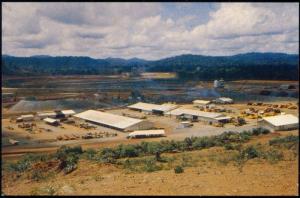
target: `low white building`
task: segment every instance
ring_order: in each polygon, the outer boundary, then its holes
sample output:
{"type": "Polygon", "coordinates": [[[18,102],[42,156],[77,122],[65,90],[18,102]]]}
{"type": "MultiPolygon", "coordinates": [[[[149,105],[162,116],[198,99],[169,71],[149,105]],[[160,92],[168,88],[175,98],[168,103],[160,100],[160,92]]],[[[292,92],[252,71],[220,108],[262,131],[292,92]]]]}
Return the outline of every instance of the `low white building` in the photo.
{"type": "Polygon", "coordinates": [[[209,123],[219,122],[221,120],[227,120],[231,119],[231,117],[227,117],[223,114],[219,113],[207,112],[197,110],[181,108],[179,108],[166,113],[166,114],[171,116],[175,116],[177,118],[183,117],[184,118],[195,121],[201,121],[209,123]],[[218,118],[220,119],[217,119],[218,118]],[[221,119],[222,118],[224,119],[221,119]]]}
{"type": "Polygon", "coordinates": [[[57,114],[58,113],[52,112],[38,112],[37,115],[40,119],[49,118],[55,118],[57,114]]]}
{"type": "Polygon", "coordinates": [[[46,118],[42,120],[44,121],[48,124],[55,126],[59,125],[59,121],[51,118],[46,118]]]}
{"type": "Polygon", "coordinates": [[[128,138],[137,138],[154,137],[160,137],[165,136],[165,130],[163,129],[156,129],[154,130],[142,130],[136,131],[129,133],[128,138]]]}
{"type": "Polygon", "coordinates": [[[74,115],[74,117],[82,119],[95,124],[101,125],[105,127],[111,128],[124,131],[141,130],[149,129],[153,127],[153,123],[150,122],[146,120],[137,119],[118,115],[113,114],[105,112],[98,111],[92,110],[88,110],[74,115]]]}
{"type": "Polygon", "coordinates": [[[76,114],[77,113],[73,110],[62,110],[61,112],[65,117],[69,117],[76,114]]]}
{"type": "Polygon", "coordinates": [[[217,98],[216,101],[215,99],[216,103],[227,104],[232,104],[233,103],[233,99],[225,97],[219,97],[221,98],[217,98]]]}
{"type": "Polygon", "coordinates": [[[284,115],[280,115],[265,117],[263,117],[258,123],[259,126],[267,128],[271,130],[272,131],[280,131],[298,129],[299,127],[299,118],[293,115],[289,114],[282,114],[284,115]]]}
{"type": "Polygon", "coordinates": [[[204,107],[211,103],[211,101],[205,100],[194,100],[193,102],[194,106],[199,107],[204,107]]]}
{"type": "Polygon", "coordinates": [[[165,103],[165,104],[158,105],[158,104],[145,103],[143,102],[138,102],[138,103],[128,106],[129,109],[136,110],[147,113],[151,113],[158,114],[162,115],[178,107],[177,105],[165,103]]]}
{"type": "Polygon", "coordinates": [[[18,122],[21,121],[30,121],[34,120],[34,115],[30,114],[26,114],[28,115],[22,115],[16,119],[18,122]]]}

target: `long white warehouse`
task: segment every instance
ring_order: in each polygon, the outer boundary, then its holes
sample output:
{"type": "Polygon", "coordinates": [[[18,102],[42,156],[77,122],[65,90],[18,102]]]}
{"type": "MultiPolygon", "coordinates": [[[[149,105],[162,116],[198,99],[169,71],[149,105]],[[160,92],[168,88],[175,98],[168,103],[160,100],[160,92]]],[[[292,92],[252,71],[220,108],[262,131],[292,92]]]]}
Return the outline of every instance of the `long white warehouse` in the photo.
{"type": "Polygon", "coordinates": [[[163,114],[174,109],[178,107],[177,105],[171,104],[160,104],[162,105],[148,103],[138,102],[138,103],[128,106],[128,108],[134,110],[138,110],[144,112],[159,114],[163,114]]]}
{"type": "Polygon", "coordinates": [[[99,111],[92,110],[88,110],[81,113],[77,114],[73,116],[96,124],[97,124],[110,128],[112,128],[125,131],[149,129],[153,127],[153,123],[149,122],[149,121],[132,118],[127,117],[99,111]]]}
{"type": "Polygon", "coordinates": [[[259,121],[259,125],[270,129],[273,131],[284,130],[290,130],[299,128],[299,118],[293,115],[289,114],[284,114],[286,115],[280,115],[267,117],[263,117],[262,120],[259,121]]]}

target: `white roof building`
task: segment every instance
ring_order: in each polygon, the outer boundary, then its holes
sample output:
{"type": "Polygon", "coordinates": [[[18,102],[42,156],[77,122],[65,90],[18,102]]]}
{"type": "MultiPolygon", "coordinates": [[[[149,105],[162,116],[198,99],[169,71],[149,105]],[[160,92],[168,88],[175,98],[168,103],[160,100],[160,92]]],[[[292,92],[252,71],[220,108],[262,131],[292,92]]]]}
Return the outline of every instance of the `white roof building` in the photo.
{"type": "Polygon", "coordinates": [[[233,103],[233,99],[225,97],[219,97],[221,98],[217,98],[216,101],[216,102],[221,103],[233,103]]]}
{"type": "Polygon", "coordinates": [[[192,109],[179,108],[174,110],[173,110],[167,113],[167,114],[172,115],[178,116],[181,115],[185,114],[187,115],[191,115],[199,117],[204,117],[213,118],[225,116],[223,114],[210,112],[206,112],[192,109]]]}
{"type": "Polygon", "coordinates": [[[51,117],[53,117],[51,118],[56,117],[57,113],[53,112],[40,112],[36,114],[38,115],[37,116],[41,118],[51,117]]]}
{"type": "Polygon", "coordinates": [[[165,130],[163,129],[158,129],[156,130],[142,130],[136,131],[129,133],[128,137],[149,137],[160,136],[164,136],[165,134],[165,130]]]}
{"type": "Polygon", "coordinates": [[[85,120],[88,121],[102,125],[107,127],[114,128],[120,130],[129,130],[146,129],[150,128],[154,125],[148,121],[132,118],[127,117],[99,111],[92,110],[88,110],[81,113],[77,114],[74,115],[74,117],[80,118],[85,120]]]}
{"type": "Polygon", "coordinates": [[[207,112],[191,109],[180,108],[173,110],[165,114],[169,115],[178,116],[192,117],[196,117],[198,120],[210,122],[217,122],[222,120],[222,121],[231,119],[231,117],[225,115],[220,113],[207,112]]]}
{"type": "Polygon", "coordinates": [[[34,115],[30,114],[26,114],[28,115],[22,115],[17,118],[17,120],[30,121],[34,119],[34,115]]]}
{"type": "Polygon", "coordinates": [[[61,112],[65,115],[72,115],[76,114],[74,110],[62,110],[61,112]]]}
{"type": "Polygon", "coordinates": [[[198,105],[206,105],[210,104],[210,101],[204,100],[195,100],[194,99],[193,104],[198,105]]]}
{"type": "Polygon", "coordinates": [[[299,118],[293,115],[289,114],[282,114],[284,115],[279,115],[267,117],[263,117],[261,121],[260,122],[261,125],[268,127],[274,130],[285,130],[296,129],[298,128],[299,118]]]}
{"type": "Polygon", "coordinates": [[[24,119],[29,119],[27,118],[31,119],[29,118],[34,118],[34,115],[32,114],[28,114],[26,115],[21,115],[20,117],[24,119]]]}
{"type": "Polygon", "coordinates": [[[50,118],[47,118],[43,119],[46,123],[53,124],[58,123],[58,121],[54,119],[50,118]]]}
{"type": "Polygon", "coordinates": [[[129,109],[133,109],[138,110],[149,112],[157,111],[166,112],[170,111],[178,107],[177,105],[171,104],[163,104],[161,105],[148,103],[138,102],[138,103],[128,106],[129,109]]]}

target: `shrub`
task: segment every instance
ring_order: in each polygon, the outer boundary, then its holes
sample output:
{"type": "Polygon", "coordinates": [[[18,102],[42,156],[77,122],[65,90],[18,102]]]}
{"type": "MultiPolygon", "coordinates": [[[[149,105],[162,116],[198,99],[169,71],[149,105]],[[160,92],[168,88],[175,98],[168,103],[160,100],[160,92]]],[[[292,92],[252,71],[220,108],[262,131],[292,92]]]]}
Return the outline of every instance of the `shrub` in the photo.
{"type": "Polygon", "coordinates": [[[94,159],[97,152],[95,150],[91,148],[90,148],[85,151],[85,155],[86,159],[91,160],[93,160],[94,159]]]}
{"type": "Polygon", "coordinates": [[[56,153],[56,158],[59,159],[60,163],[59,165],[59,169],[64,171],[65,174],[67,174],[71,172],[77,168],[77,164],[79,159],[79,154],[82,154],[83,152],[81,146],[78,146],[72,147],[63,146],[59,148],[56,153]]]}
{"type": "Polygon", "coordinates": [[[8,169],[11,171],[23,172],[29,169],[31,166],[33,162],[40,160],[43,155],[37,155],[29,154],[25,154],[22,158],[15,163],[12,163],[8,165],[8,169]]]}
{"type": "Polygon", "coordinates": [[[140,154],[136,151],[138,150],[132,145],[124,145],[122,144],[118,146],[116,150],[116,152],[119,158],[120,157],[136,157],[140,154]]]}
{"type": "Polygon", "coordinates": [[[181,166],[177,166],[174,168],[174,172],[177,174],[183,173],[184,171],[184,170],[181,166]]]}
{"type": "Polygon", "coordinates": [[[70,154],[78,155],[83,153],[81,146],[70,147],[66,146],[61,146],[57,151],[55,155],[57,159],[60,159],[58,160],[64,159],[70,154]]]}
{"type": "Polygon", "coordinates": [[[214,142],[213,138],[206,137],[203,137],[196,139],[194,143],[193,141],[193,148],[201,149],[205,148],[209,148],[213,146],[215,146],[215,142],[214,142]]]}
{"type": "Polygon", "coordinates": [[[280,145],[284,145],[284,147],[289,148],[290,145],[294,145],[299,144],[299,136],[289,135],[290,136],[283,137],[281,138],[277,137],[269,141],[269,145],[273,146],[273,145],[277,146],[280,145]]]}
{"type": "Polygon", "coordinates": [[[247,160],[250,159],[256,158],[260,156],[260,152],[253,146],[251,145],[245,148],[245,149],[241,151],[242,157],[246,158],[247,160]]]}
{"type": "Polygon", "coordinates": [[[45,180],[47,176],[40,170],[33,170],[33,172],[31,174],[31,179],[35,181],[38,181],[45,180]]]}
{"type": "Polygon", "coordinates": [[[67,174],[73,171],[77,168],[77,165],[79,157],[78,156],[74,154],[71,154],[67,156],[65,163],[65,167],[63,169],[65,174],[67,174]]]}
{"type": "Polygon", "coordinates": [[[227,143],[229,144],[225,144],[225,147],[224,145],[225,150],[240,150],[241,148],[241,144],[227,143]]]}
{"type": "Polygon", "coordinates": [[[152,172],[157,171],[162,169],[161,167],[156,165],[155,160],[151,159],[146,159],[145,164],[143,168],[144,171],[148,172],[152,172]]]}
{"type": "Polygon", "coordinates": [[[98,152],[97,153],[95,157],[96,160],[100,162],[109,163],[114,163],[112,164],[116,163],[116,159],[119,157],[116,153],[112,148],[104,148],[102,149],[98,152]]]}
{"type": "Polygon", "coordinates": [[[271,149],[267,151],[263,154],[263,158],[268,160],[269,162],[274,163],[275,163],[283,159],[284,156],[282,152],[278,150],[274,149],[271,149]]]}
{"type": "Polygon", "coordinates": [[[255,128],[252,130],[252,134],[256,136],[260,135],[261,134],[267,134],[271,132],[267,129],[259,127],[260,128],[255,128]]]}

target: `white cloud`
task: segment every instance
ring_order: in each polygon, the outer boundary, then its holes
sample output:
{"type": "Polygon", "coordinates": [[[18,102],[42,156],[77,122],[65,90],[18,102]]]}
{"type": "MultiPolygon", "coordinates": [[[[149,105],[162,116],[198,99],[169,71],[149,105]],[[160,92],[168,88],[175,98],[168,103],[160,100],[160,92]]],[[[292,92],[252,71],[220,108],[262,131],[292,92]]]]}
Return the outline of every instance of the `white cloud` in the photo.
{"type": "MultiPolygon", "coordinates": [[[[299,46],[299,3],[228,3],[220,4],[217,9],[211,10],[208,22],[189,27],[190,22],[202,16],[191,15],[187,12],[178,17],[174,18],[162,17],[166,7],[159,3],[3,3],[3,13],[2,17],[3,31],[2,37],[3,41],[2,48],[4,53],[15,55],[31,55],[38,54],[61,55],[75,55],[90,56],[99,58],[112,57],[121,57],[126,58],[137,57],[149,59],[155,59],[185,53],[212,55],[227,55],[255,51],[297,53],[299,46]]],[[[178,3],[170,10],[176,13],[178,3]]]]}

